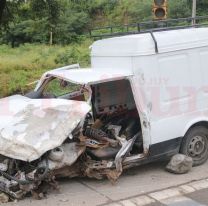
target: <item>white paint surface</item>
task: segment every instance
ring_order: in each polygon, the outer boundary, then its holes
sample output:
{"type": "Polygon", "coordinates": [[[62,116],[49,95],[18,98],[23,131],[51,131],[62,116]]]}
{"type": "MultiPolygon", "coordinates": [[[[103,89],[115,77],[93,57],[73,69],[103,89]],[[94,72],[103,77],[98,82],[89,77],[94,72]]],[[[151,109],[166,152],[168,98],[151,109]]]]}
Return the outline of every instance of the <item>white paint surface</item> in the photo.
{"type": "Polygon", "coordinates": [[[79,102],[70,100],[56,99],[31,99],[18,95],[0,100],[0,105],[5,105],[0,108],[0,154],[8,157],[25,161],[32,161],[37,159],[43,155],[44,153],[61,145],[64,141],[84,118],[91,108],[86,102],[79,102]]]}

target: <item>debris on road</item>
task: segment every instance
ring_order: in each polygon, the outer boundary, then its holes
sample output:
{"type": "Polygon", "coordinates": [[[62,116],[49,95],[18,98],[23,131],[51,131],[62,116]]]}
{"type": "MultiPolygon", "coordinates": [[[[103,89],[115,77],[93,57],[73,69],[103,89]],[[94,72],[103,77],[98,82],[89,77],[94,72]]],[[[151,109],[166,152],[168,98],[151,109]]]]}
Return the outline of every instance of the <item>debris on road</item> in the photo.
{"type": "Polygon", "coordinates": [[[0,195],[0,205],[1,203],[5,203],[9,202],[9,196],[4,193],[1,192],[0,195]]]}
{"type": "Polygon", "coordinates": [[[178,154],[174,156],[173,156],[171,160],[167,166],[166,168],[167,170],[168,171],[175,174],[185,174],[187,173],[191,170],[193,165],[193,161],[191,157],[186,156],[182,154],[178,154]]]}

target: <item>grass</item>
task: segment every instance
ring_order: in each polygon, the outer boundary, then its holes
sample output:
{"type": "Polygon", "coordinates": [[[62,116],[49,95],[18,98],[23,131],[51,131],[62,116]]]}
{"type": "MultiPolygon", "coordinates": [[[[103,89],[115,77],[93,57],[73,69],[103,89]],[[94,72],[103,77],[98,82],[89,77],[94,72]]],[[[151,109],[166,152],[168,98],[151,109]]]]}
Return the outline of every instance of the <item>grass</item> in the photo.
{"type": "Polygon", "coordinates": [[[32,86],[26,86],[30,83],[34,81],[39,79],[40,77],[45,71],[69,64],[80,63],[83,68],[89,65],[89,46],[93,43],[89,40],[86,40],[80,44],[74,44],[67,46],[56,46],[26,44],[21,46],[17,48],[12,48],[7,45],[0,45],[0,97],[3,97],[17,93],[24,93],[32,89],[32,86]]]}

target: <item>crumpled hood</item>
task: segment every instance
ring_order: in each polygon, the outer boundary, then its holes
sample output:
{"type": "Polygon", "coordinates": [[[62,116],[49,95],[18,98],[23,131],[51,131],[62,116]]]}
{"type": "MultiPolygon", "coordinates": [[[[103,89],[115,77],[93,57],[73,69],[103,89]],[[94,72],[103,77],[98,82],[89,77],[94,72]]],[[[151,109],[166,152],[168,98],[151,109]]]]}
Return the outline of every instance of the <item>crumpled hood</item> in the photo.
{"type": "Polygon", "coordinates": [[[0,100],[0,154],[12,158],[31,162],[41,157],[44,153],[61,145],[64,141],[91,109],[89,105],[85,102],[81,102],[69,100],[57,99],[31,99],[18,95],[9,97],[0,100]]]}

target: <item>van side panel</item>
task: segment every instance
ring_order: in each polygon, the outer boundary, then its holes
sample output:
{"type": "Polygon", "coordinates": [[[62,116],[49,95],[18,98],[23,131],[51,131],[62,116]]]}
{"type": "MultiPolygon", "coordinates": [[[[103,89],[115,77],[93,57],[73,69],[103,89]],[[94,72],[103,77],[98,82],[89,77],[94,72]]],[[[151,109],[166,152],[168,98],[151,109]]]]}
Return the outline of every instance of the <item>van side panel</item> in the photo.
{"type": "Polygon", "coordinates": [[[94,70],[99,69],[103,69],[110,68],[114,69],[125,68],[127,70],[132,70],[132,57],[111,57],[105,56],[101,57],[97,56],[92,56],[91,61],[91,65],[94,70]]]}
{"type": "Polygon", "coordinates": [[[183,137],[189,128],[194,124],[201,121],[208,121],[208,47],[202,47],[204,48],[199,48],[161,54],[155,55],[135,57],[133,63],[134,72],[139,84],[144,97],[142,101],[144,105],[144,110],[148,108],[147,105],[151,105],[150,115],[151,135],[151,145],[153,145],[169,141],[183,137]]]}

